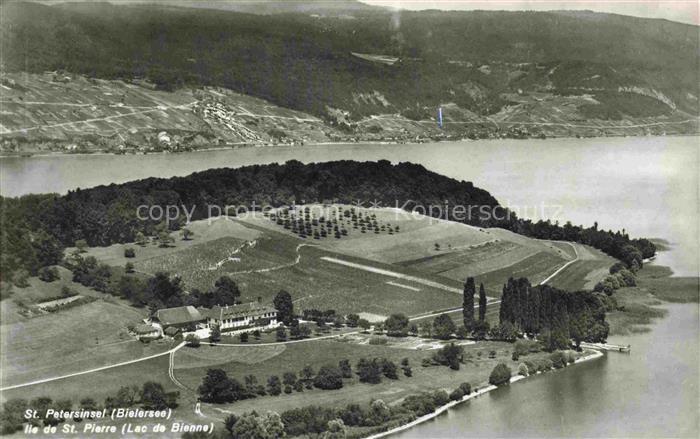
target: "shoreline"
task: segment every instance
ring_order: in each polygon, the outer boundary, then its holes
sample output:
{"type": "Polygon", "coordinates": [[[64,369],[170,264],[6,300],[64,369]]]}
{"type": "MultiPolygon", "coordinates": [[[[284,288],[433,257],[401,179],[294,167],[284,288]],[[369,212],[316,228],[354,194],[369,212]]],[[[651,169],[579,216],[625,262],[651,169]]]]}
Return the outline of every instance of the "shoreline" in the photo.
{"type": "Polygon", "coordinates": [[[700,136],[700,132],[697,133],[679,133],[664,135],[618,135],[583,137],[569,136],[549,137],[542,139],[535,137],[518,138],[450,139],[425,139],[419,142],[413,141],[379,140],[309,142],[302,145],[292,144],[279,144],[275,145],[261,144],[240,144],[225,146],[215,146],[185,151],[162,151],[143,153],[145,152],[135,152],[121,153],[98,150],[91,152],[70,153],[61,151],[21,152],[12,153],[0,152],[0,159],[29,158],[44,158],[82,156],[137,156],[181,154],[210,152],[257,148],[284,148],[350,145],[417,145],[435,143],[455,143],[459,142],[466,143],[485,141],[521,141],[538,140],[542,141],[565,140],[601,139],[614,138],[638,138],[642,139],[653,138],[695,137],[700,136]]]}
{"type": "MultiPolygon", "coordinates": [[[[435,418],[454,407],[465,402],[494,390],[499,386],[490,385],[466,395],[460,401],[452,401],[438,408],[433,412],[422,416],[408,423],[383,432],[364,437],[364,439],[377,439],[386,437],[412,428],[435,418]]],[[[600,358],[604,356],[603,352],[591,349],[591,353],[575,360],[574,365],[588,361],[600,358]]],[[[518,375],[511,377],[509,385],[528,378],[532,376],[541,374],[544,372],[538,372],[535,374],[526,376],[518,375]]]]}

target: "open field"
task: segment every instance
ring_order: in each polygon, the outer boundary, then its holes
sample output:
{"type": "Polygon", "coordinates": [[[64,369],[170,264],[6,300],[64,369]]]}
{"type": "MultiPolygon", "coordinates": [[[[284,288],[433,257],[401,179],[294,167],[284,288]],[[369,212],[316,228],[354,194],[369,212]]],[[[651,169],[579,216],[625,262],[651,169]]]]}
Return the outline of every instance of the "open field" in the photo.
{"type": "MultiPolygon", "coordinates": [[[[140,246],[133,243],[125,244],[116,244],[105,247],[89,247],[85,255],[93,256],[102,262],[114,266],[124,266],[128,261],[136,264],[143,263],[154,258],[158,258],[222,238],[235,238],[242,242],[253,240],[260,236],[259,232],[233,221],[222,219],[211,220],[200,220],[191,222],[186,227],[195,233],[190,240],[183,240],[179,232],[170,233],[174,241],[166,248],[159,247],[157,242],[150,242],[144,246],[140,246]],[[135,250],[135,258],[124,258],[124,251],[127,247],[135,250]]],[[[65,251],[67,255],[75,249],[70,248],[65,251]]]]}
{"type": "Polygon", "coordinates": [[[22,288],[13,287],[13,295],[2,301],[0,308],[2,315],[0,322],[5,325],[27,321],[26,310],[35,308],[36,304],[61,297],[63,287],[69,288],[73,291],[81,296],[89,296],[103,299],[104,295],[79,284],[72,282],[72,273],[63,267],[57,266],[57,268],[60,278],[52,282],[45,282],[36,277],[32,277],[28,279],[29,286],[22,288]]]}
{"type": "MultiPolygon", "coordinates": [[[[311,308],[334,309],[341,313],[354,312],[368,312],[384,315],[399,311],[411,315],[433,310],[454,307],[461,303],[459,295],[438,288],[404,282],[402,286],[387,284],[395,278],[366,272],[325,261],[321,257],[340,257],[419,276],[455,288],[461,288],[461,283],[400,267],[332,253],[317,246],[315,240],[304,240],[292,235],[260,227],[254,222],[234,223],[248,232],[233,231],[236,237],[221,237],[205,242],[198,238],[184,245],[177,241],[175,248],[161,249],[156,246],[147,246],[148,255],[139,256],[140,247],[136,247],[137,256],[134,260],[137,270],[148,273],[163,271],[179,274],[188,288],[210,289],[220,276],[227,275],[232,277],[242,290],[244,300],[255,300],[258,296],[268,303],[281,288],[290,291],[298,310],[311,308]],[[251,241],[241,241],[239,237],[257,237],[251,241]]],[[[121,265],[124,259],[113,257],[107,261],[121,265]]],[[[114,255],[117,250],[112,249],[109,254],[114,255]]]]}
{"type": "MultiPolygon", "coordinates": [[[[114,396],[120,387],[128,385],[140,385],[147,381],[155,381],[163,384],[166,389],[173,390],[179,390],[168,378],[168,368],[169,358],[167,354],[150,360],[78,376],[58,380],[37,385],[2,391],[3,400],[14,398],[32,398],[42,396],[48,396],[54,399],[71,399],[75,402],[88,396],[93,398],[101,404],[107,396],[114,396]]],[[[86,364],[75,368],[87,367],[86,364]]]]}
{"type": "Polygon", "coordinates": [[[108,302],[101,299],[91,303],[19,322],[3,324],[0,328],[2,369],[2,385],[6,386],[43,378],[52,377],[157,353],[166,350],[169,345],[160,343],[143,344],[135,340],[126,333],[127,324],[133,324],[145,316],[143,311],[108,302]]]}
{"type": "Polygon", "coordinates": [[[578,260],[570,265],[548,283],[552,286],[570,291],[587,290],[592,290],[598,282],[604,279],[609,273],[609,269],[617,260],[592,247],[576,243],[557,243],[563,248],[568,247],[568,251],[572,251],[574,246],[578,257],[578,260]]]}
{"type": "MultiPolygon", "coordinates": [[[[353,211],[373,216],[379,225],[400,226],[400,232],[391,234],[381,233],[360,233],[343,214],[352,207],[341,205],[322,206],[310,204],[311,218],[322,216],[329,218],[337,217],[339,226],[347,228],[348,234],[340,239],[331,237],[319,239],[306,239],[311,243],[332,251],[373,261],[394,264],[408,270],[460,282],[470,276],[476,277],[478,282],[483,282],[491,295],[498,295],[502,284],[511,276],[527,276],[533,284],[541,282],[567,262],[577,257],[570,244],[531,239],[502,229],[482,229],[461,224],[408,213],[394,209],[380,208],[364,209],[353,207],[353,211]]],[[[568,286],[578,282],[583,286],[599,279],[605,264],[601,262],[590,262],[579,266],[571,272],[566,268],[568,286]]],[[[260,215],[243,219],[246,223],[264,229],[277,231],[289,236],[296,235],[260,215]]],[[[598,252],[583,251],[585,258],[592,261],[613,260],[598,252]]]]}

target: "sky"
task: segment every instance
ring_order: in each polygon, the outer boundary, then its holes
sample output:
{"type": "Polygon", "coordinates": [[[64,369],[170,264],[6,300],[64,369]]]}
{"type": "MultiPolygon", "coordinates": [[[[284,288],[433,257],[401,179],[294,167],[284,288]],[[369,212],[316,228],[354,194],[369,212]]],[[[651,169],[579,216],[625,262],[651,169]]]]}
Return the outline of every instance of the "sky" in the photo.
{"type": "Polygon", "coordinates": [[[567,1],[551,0],[525,0],[521,1],[503,0],[403,0],[360,0],[368,4],[414,10],[429,9],[454,10],[533,10],[537,11],[556,10],[589,10],[650,18],[662,18],[674,21],[698,25],[700,24],[699,0],[600,0],[596,1],[586,0],[571,0],[567,1]]]}

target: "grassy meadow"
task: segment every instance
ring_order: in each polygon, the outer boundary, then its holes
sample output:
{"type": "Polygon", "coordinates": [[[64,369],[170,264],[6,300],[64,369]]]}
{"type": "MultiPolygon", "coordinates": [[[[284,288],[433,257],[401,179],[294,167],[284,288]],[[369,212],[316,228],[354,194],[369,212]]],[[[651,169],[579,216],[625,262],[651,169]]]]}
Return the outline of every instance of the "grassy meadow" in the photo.
{"type": "Polygon", "coordinates": [[[3,386],[17,384],[43,378],[58,376],[146,356],[167,350],[171,344],[161,342],[146,344],[137,341],[127,334],[127,325],[136,323],[146,315],[142,310],[132,309],[104,300],[98,300],[87,304],[19,322],[0,325],[2,377],[3,386]]]}

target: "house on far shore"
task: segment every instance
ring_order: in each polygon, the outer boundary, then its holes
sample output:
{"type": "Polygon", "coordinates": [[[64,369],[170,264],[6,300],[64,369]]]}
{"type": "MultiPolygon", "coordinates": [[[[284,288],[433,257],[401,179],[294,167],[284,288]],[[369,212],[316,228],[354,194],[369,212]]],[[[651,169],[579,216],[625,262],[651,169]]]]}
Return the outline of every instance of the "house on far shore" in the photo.
{"type": "Polygon", "coordinates": [[[241,330],[249,328],[277,327],[277,311],[274,307],[261,304],[257,302],[251,302],[249,303],[231,306],[215,306],[206,311],[207,315],[207,325],[211,328],[215,326],[219,327],[221,331],[234,330],[241,330]]]}

